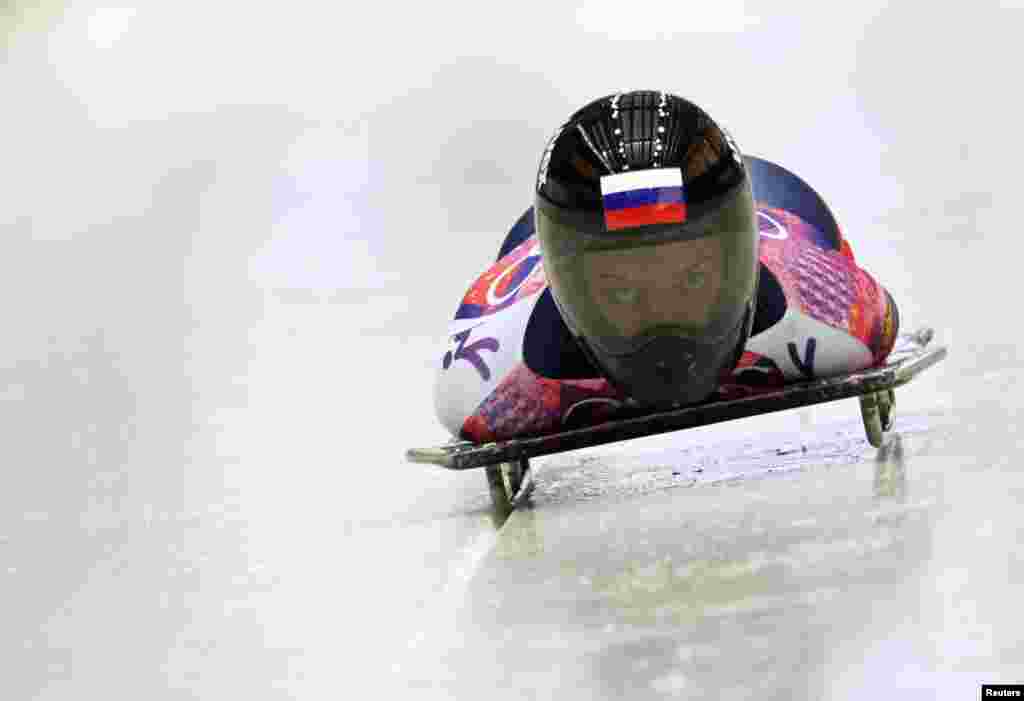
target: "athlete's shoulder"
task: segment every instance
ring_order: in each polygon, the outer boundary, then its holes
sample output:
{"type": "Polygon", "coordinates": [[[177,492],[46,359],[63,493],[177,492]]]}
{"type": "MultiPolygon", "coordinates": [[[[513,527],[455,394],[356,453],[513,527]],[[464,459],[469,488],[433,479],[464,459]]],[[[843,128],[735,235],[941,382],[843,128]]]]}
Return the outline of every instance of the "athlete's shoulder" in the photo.
{"type": "Polygon", "coordinates": [[[778,165],[762,159],[748,158],[747,163],[757,204],[762,271],[754,333],[747,350],[772,359],[788,380],[804,376],[821,376],[858,369],[882,362],[890,347],[893,307],[883,287],[856,264],[850,246],[822,197],[802,179],[778,165]]]}
{"type": "Polygon", "coordinates": [[[800,238],[826,250],[843,251],[843,238],[838,222],[823,198],[802,178],[779,164],[754,156],[744,156],[757,208],[762,240],[776,238],[789,231],[800,233],[800,238]]]}
{"type": "Polygon", "coordinates": [[[471,285],[462,300],[455,316],[455,320],[484,317],[497,313],[542,290],[546,285],[541,258],[539,241],[535,235],[528,237],[488,267],[471,285]]]}

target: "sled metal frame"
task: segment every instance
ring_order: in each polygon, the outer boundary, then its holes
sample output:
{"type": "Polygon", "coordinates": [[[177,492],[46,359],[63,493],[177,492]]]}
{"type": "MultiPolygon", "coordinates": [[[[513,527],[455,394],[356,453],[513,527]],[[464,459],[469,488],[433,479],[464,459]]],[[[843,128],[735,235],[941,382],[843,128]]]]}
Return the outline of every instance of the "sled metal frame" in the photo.
{"type": "Polygon", "coordinates": [[[486,468],[489,488],[496,507],[513,508],[533,490],[529,458],[744,418],[855,397],[860,398],[861,411],[868,442],[877,449],[883,446],[886,432],[891,429],[895,390],[947,356],[945,346],[928,347],[932,337],[931,329],[923,329],[914,335],[920,345],[884,366],[835,377],[790,384],[776,390],[743,398],[711,402],[667,411],[614,420],[588,427],[542,436],[480,444],[464,441],[457,441],[438,447],[407,450],[406,457],[409,462],[431,464],[454,470],[486,468]]]}

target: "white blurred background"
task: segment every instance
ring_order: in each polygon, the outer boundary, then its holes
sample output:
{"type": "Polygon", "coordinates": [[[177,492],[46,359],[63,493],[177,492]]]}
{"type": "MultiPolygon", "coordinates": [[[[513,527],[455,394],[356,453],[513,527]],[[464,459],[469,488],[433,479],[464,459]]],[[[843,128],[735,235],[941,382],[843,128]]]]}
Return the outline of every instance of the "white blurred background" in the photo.
{"type": "MultiPolygon", "coordinates": [[[[731,130],[744,150],[779,162],[809,180],[830,202],[861,263],[893,292],[908,326],[933,322],[958,350],[941,382],[909,402],[925,406],[955,407],[957,378],[982,376],[986,366],[1017,367],[1016,321],[1021,97],[1016,74],[1023,9],[1018,3],[965,4],[744,2],[422,3],[245,3],[180,1],[173,3],[16,3],[0,10],[0,242],[2,473],[0,508],[0,696],[13,699],[335,698],[397,685],[423,649],[453,645],[453,617],[483,559],[496,545],[482,474],[456,475],[403,463],[404,448],[442,442],[429,397],[444,330],[466,286],[491,260],[508,228],[530,202],[537,160],[550,132],[581,104],[617,89],[666,89],[693,99],[731,130]]],[[[774,426],[797,428],[796,414],[786,414],[774,426]]]]}

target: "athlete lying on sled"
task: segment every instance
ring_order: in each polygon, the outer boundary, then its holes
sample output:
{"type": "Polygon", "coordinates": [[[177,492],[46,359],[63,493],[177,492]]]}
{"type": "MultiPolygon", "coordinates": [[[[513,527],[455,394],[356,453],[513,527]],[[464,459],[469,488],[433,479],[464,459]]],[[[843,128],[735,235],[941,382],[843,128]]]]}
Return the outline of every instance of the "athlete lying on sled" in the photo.
{"type": "Polygon", "coordinates": [[[534,205],[516,222],[501,248],[497,260],[469,289],[449,326],[450,344],[442,359],[434,391],[438,418],[453,434],[477,443],[546,434],[603,421],[623,412],[652,411],[724,397],[742,396],[796,380],[841,374],[883,364],[898,333],[898,313],[890,294],[854,262],[853,252],[824,201],[800,178],[770,161],[742,156],[730,137],[699,106],[669,93],[639,91],[600,98],[578,111],[555,134],[541,158],[534,205]]]}

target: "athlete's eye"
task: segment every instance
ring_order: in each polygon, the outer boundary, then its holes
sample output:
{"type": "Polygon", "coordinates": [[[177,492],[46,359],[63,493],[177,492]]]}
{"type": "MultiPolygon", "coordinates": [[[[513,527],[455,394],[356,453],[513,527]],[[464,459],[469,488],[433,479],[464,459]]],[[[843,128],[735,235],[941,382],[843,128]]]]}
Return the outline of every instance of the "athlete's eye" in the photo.
{"type": "Polygon", "coordinates": [[[694,269],[686,272],[685,283],[686,289],[700,289],[705,285],[706,279],[706,273],[703,271],[698,269],[694,269]]]}
{"type": "Polygon", "coordinates": [[[637,290],[634,288],[614,288],[606,291],[606,296],[609,302],[613,304],[630,304],[634,303],[637,297],[637,290]]]}
{"type": "Polygon", "coordinates": [[[703,288],[707,282],[708,270],[709,266],[708,261],[702,260],[683,270],[681,278],[677,283],[678,286],[687,290],[695,290],[703,288]]]}

